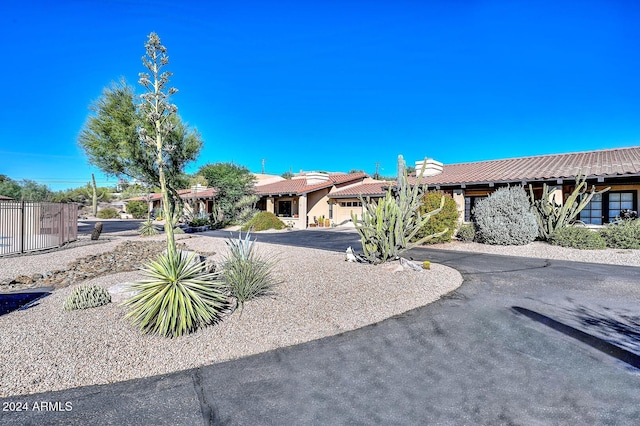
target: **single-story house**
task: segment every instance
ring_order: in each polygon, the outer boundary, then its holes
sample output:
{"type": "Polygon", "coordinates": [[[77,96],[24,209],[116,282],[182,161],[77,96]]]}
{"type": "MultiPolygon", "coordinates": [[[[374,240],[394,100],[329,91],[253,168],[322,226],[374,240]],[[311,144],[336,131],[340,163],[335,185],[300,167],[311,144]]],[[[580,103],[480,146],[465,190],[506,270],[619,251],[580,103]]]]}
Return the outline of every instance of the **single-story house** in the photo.
{"type": "Polygon", "coordinates": [[[255,194],[261,197],[257,206],[259,210],[272,212],[286,223],[297,229],[302,229],[319,224],[321,219],[328,220],[330,224],[337,224],[334,209],[335,204],[330,201],[334,192],[361,185],[368,176],[364,173],[334,173],[306,172],[295,176],[290,179],[283,179],[278,181],[256,185],[255,194]]]}
{"type": "MultiPolygon", "coordinates": [[[[543,183],[548,185],[556,202],[562,204],[575,187],[575,177],[580,174],[586,175],[589,189],[594,185],[597,191],[609,187],[609,191],[595,196],[580,214],[579,219],[587,224],[594,225],[601,225],[615,220],[621,210],[628,209],[638,211],[638,194],[640,190],[640,147],[623,148],[562,154],[546,155],[445,165],[432,159],[416,162],[416,170],[424,169],[422,183],[427,184],[430,190],[440,190],[451,195],[456,202],[461,220],[467,222],[472,220],[473,206],[477,200],[490,194],[500,187],[511,185],[522,185],[527,191],[530,184],[537,199],[542,195],[543,183]]],[[[332,194],[335,201],[342,201],[340,197],[349,195],[375,198],[380,196],[381,188],[375,185],[363,186],[332,194]]],[[[409,178],[414,185],[418,180],[415,174],[409,178]]],[[[349,202],[353,203],[354,198],[350,198],[349,202]]]]}
{"type": "Polygon", "coordinates": [[[9,197],[2,195],[0,195],[0,201],[13,201],[13,199],[9,197]]]}

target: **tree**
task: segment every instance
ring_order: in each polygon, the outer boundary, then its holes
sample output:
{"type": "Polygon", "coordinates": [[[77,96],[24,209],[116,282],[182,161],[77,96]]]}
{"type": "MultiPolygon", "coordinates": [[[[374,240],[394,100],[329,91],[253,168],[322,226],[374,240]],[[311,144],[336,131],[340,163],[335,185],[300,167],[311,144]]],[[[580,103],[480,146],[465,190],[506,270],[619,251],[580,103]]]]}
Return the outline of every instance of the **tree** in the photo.
{"type": "Polygon", "coordinates": [[[245,196],[252,194],[254,185],[255,177],[246,167],[233,164],[234,163],[217,163],[203,165],[197,173],[205,178],[211,187],[216,190],[216,199],[217,205],[222,214],[222,225],[236,220],[239,212],[238,202],[245,196]]]}
{"type": "MultiPolygon", "coordinates": [[[[122,179],[126,177],[141,182],[146,188],[160,187],[156,148],[145,144],[139,133],[143,130],[148,135],[155,131],[155,124],[148,121],[144,105],[134,105],[134,90],[123,80],[104,89],[101,97],[89,107],[92,113],[82,129],[78,141],[88,157],[90,163],[108,174],[122,179]]],[[[168,133],[164,136],[167,149],[163,157],[163,167],[166,181],[174,202],[181,202],[174,188],[186,187],[188,181],[183,172],[184,166],[197,158],[202,146],[202,140],[197,130],[193,130],[175,113],[165,117],[168,133]]],[[[172,211],[176,204],[171,204],[172,211]]]]}
{"type": "Polygon", "coordinates": [[[0,195],[6,196],[15,200],[20,200],[22,192],[22,188],[17,182],[5,175],[0,175],[0,195]]]}
{"type": "Polygon", "coordinates": [[[5,175],[0,175],[0,194],[11,198],[18,201],[22,200],[26,201],[35,202],[49,201],[52,200],[54,194],[46,185],[40,184],[32,180],[25,179],[18,182],[5,175]]]}

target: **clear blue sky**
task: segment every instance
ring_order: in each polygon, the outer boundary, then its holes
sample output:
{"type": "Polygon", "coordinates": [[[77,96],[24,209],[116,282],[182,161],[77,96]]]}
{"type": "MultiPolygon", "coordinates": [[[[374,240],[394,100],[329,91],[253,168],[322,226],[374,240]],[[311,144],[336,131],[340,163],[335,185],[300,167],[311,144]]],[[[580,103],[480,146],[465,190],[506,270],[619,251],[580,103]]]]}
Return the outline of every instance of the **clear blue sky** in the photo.
{"type": "Polygon", "coordinates": [[[378,162],[381,174],[394,175],[397,154],[403,154],[408,163],[426,157],[449,163],[640,145],[640,2],[608,0],[598,1],[405,1],[401,0],[241,1],[24,1],[4,0],[0,15],[0,40],[2,99],[0,118],[0,173],[15,179],[33,179],[56,190],[83,185],[94,171],[101,185],[116,184],[88,163],[76,140],[89,112],[88,107],[112,81],[124,77],[141,92],[137,80],[147,34],[155,30],[168,50],[173,85],[181,91],[172,98],[184,120],[200,131],[205,144],[197,163],[186,168],[190,173],[206,162],[233,161],[259,173],[264,158],[266,173],[306,170],[347,171],[360,168],[373,175],[378,162]]]}

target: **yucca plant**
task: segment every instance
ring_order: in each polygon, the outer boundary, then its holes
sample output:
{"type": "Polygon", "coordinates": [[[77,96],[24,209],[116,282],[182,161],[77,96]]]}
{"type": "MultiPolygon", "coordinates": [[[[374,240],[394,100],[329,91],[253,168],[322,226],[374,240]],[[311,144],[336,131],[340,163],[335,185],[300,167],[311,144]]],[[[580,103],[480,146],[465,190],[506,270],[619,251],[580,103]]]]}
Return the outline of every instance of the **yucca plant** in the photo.
{"type": "Polygon", "coordinates": [[[263,259],[254,249],[255,240],[251,240],[249,231],[243,239],[241,231],[237,238],[229,238],[226,242],[229,252],[222,262],[222,279],[228,288],[232,296],[236,298],[240,308],[243,307],[244,302],[259,296],[267,294],[272,287],[276,282],[272,275],[272,269],[276,262],[270,259],[263,259]]]}
{"type": "Polygon", "coordinates": [[[138,231],[139,235],[144,237],[146,236],[150,236],[157,235],[159,232],[155,227],[152,221],[151,220],[147,220],[147,221],[142,222],[138,229],[138,231]]]}
{"type": "Polygon", "coordinates": [[[227,307],[227,292],[217,273],[207,272],[206,263],[195,261],[195,253],[188,254],[179,250],[174,254],[169,251],[150,263],[142,270],[147,279],[131,283],[130,288],[136,294],[122,304],[131,308],[125,318],[129,318],[145,333],[154,333],[169,337],[177,337],[216,322],[227,307]]]}

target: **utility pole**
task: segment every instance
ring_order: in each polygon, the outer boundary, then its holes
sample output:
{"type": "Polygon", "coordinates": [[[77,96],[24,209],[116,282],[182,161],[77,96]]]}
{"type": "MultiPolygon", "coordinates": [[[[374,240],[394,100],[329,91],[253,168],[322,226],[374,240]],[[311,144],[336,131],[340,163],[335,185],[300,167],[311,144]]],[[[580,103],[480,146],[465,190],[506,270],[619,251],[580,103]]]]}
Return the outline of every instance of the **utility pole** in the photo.
{"type": "Polygon", "coordinates": [[[375,164],[375,170],[374,179],[379,179],[379,170],[380,164],[381,163],[377,162],[375,164]]]}
{"type": "Polygon", "coordinates": [[[265,165],[266,159],[262,159],[262,174],[265,174],[265,165]]]}

